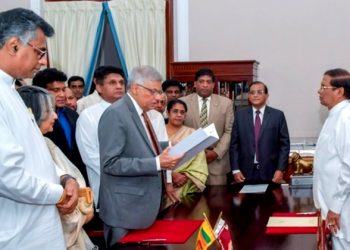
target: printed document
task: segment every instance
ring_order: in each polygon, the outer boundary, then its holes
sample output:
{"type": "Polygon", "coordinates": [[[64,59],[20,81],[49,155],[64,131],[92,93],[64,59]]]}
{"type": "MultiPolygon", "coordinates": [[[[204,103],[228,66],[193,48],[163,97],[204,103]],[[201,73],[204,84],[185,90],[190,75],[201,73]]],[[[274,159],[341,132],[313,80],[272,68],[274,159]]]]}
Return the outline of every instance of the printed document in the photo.
{"type": "Polygon", "coordinates": [[[169,154],[173,156],[178,155],[184,153],[183,159],[176,165],[175,169],[183,164],[199,153],[219,140],[219,136],[218,135],[214,124],[213,123],[208,126],[204,128],[200,128],[187,137],[185,138],[170,149],[169,154]]]}
{"type": "Polygon", "coordinates": [[[256,185],[244,185],[242,189],[241,189],[239,193],[265,193],[267,189],[268,185],[269,184],[258,184],[256,185]]]}

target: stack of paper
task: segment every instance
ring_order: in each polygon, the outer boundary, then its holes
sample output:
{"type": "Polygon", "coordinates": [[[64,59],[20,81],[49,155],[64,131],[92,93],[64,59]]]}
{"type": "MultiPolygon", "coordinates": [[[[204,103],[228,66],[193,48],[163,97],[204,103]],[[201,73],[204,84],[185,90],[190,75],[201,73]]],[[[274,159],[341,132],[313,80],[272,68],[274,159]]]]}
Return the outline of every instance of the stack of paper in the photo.
{"type": "Polygon", "coordinates": [[[266,227],[266,233],[269,234],[316,234],[318,229],[318,217],[317,213],[276,213],[270,217],[266,227]]]}
{"type": "Polygon", "coordinates": [[[202,151],[216,142],[219,138],[214,124],[211,124],[205,128],[200,128],[184,139],[178,143],[170,149],[169,154],[173,156],[181,154],[185,154],[181,161],[176,165],[176,168],[180,166],[202,151]]]}

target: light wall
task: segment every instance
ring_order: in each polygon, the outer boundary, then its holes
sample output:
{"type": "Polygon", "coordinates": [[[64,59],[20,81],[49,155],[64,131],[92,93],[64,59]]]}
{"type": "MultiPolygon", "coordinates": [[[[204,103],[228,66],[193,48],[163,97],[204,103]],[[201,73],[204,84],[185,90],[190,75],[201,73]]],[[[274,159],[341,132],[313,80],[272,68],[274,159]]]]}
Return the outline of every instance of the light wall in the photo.
{"type": "MultiPolygon", "coordinates": [[[[328,111],[319,104],[317,91],[324,71],[331,68],[340,67],[350,70],[350,33],[347,26],[350,22],[350,1],[344,0],[333,1],[326,0],[291,1],[269,0],[189,0],[188,4],[189,48],[189,60],[247,60],[254,59],[260,62],[258,73],[258,79],[267,83],[270,92],[269,105],[283,110],[286,116],[290,132],[292,138],[317,137],[328,111]]],[[[176,13],[178,17],[182,13],[176,13]]]]}
{"type": "Polygon", "coordinates": [[[30,9],[31,7],[31,0],[12,0],[10,1],[1,1],[0,11],[3,11],[8,10],[14,8],[18,8],[18,7],[30,9]]]}

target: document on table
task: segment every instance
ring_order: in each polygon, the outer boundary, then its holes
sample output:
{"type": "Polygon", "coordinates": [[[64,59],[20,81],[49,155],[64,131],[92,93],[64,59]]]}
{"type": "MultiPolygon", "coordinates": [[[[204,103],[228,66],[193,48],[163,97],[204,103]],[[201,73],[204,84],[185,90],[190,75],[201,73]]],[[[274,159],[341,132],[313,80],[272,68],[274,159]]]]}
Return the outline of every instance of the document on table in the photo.
{"type": "Polygon", "coordinates": [[[287,217],[271,216],[268,222],[267,227],[317,227],[318,225],[318,218],[317,216],[309,217],[287,217]]]}
{"type": "Polygon", "coordinates": [[[213,123],[208,126],[204,128],[200,128],[198,129],[190,135],[185,138],[170,149],[169,154],[173,156],[178,155],[184,153],[183,159],[176,165],[175,169],[183,164],[199,153],[219,140],[219,136],[218,135],[214,124],[213,123]]]}
{"type": "Polygon", "coordinates": [[[256,185],[244,185],[242,189],[241,189],[239,193],[265,193],[267,189],[268,185],[269,184],[258,184],[256,185]]]}

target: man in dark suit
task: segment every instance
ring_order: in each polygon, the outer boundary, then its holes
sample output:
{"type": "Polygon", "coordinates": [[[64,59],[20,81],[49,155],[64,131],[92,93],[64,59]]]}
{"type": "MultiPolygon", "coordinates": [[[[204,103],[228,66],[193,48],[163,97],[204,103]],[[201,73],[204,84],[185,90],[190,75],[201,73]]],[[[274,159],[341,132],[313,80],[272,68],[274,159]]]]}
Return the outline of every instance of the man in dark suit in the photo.
{"type": "MultiPolygon", "coordinates": [[[[162,191],[162,169],[172,169],[183,156],[169,156],[169,146],[162,152],[146,112],[154,108],[156,100],[156,95],[161,93],[161,76],[154,68],[147,66],[133,68],[128,80],[128,93],[122,98],[107,108],[100,118],[98,131],[100,150],[101,173],[100,194],[100,216],[104,223],[104,233],[107,246],[111,247],[131,229],[140,229],[149,227],[155,220],[158,214],[161,203],[162,191]]],[[[161,146],[166,147],[167,142],[161,146]]]]}
{"type": "Polygon", "coordinates": [[[251,107],[239,110],[236,113],[232,131],[230,147],[230,162],[233,173],[234,179],[237,183],[243,182],[256,184],[257,183],[271,183],[269,182],[280,183],[283,179],[283,172],[287,167],[290,148],[290,142],[287,124],[285,117],[282,111],[270,107],[265,104],[268,98],[268,88],[263,82],[257,81],[252,83],[249,87],[248,97],[251,107]]]}
{"type": "Polygon", "coordinates": [[[65,82],[67,80],[67,76],[62,72],[54,68],[47,68],[37,73],[33,79],[33,85],[47,89],[55,98],[55,110],[59,118],[55,122],[53,131],[45,135],[53,141],[62,151],[75,166],[79,169],[88,185],[88,180],[86,168],[81,158],[76,142],[75,137],[76,124],[79,114],[66,106],[66,96],[65,91],[66,87],[65,82]]]}

